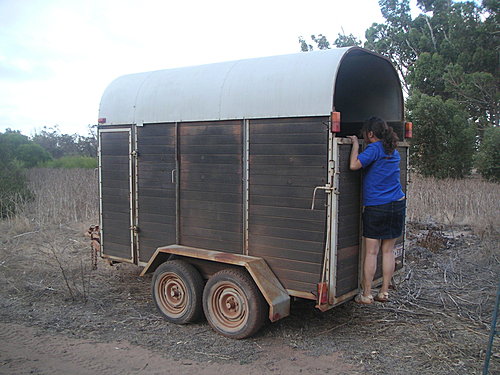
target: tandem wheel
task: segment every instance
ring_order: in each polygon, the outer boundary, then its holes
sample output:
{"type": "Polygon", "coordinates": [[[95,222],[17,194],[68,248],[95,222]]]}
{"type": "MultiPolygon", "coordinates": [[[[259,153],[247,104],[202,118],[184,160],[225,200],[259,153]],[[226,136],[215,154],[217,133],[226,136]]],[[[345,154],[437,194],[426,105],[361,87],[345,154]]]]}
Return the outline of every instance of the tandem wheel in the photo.
{"type": "Polygon", "coordinates": [[[266,321],[268,310],[268,306],[262,295],[256,285],[247,272],[241,269],[224,269],[214,274],[208,281],[204,289],[203,296],[203,309],[208,322],[215,331],[229,338],[240,339],[248,337],[256,333],[263,325],[266,321]]]}
{"type": "Polygon", "coordinates": [[[178,324],[184,324],[196,321],[200,319],[203,311],[202,306],[203,285],[204,283],[200,274],[194,266],[182,260],[172,260],[164,263],[159,266],[154,273],[152,281],[152,291],[153,299],[158,309],[165,318],[169,321],[178,324]]]}

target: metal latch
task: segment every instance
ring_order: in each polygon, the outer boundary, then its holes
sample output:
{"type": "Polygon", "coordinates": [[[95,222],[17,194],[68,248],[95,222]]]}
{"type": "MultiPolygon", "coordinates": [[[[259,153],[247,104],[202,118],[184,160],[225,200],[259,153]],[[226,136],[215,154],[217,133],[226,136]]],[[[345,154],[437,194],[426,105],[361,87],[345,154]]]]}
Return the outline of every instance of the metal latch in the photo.
{"type": "Polygon", "coordinates": [[[329,194],[335,189],[329,184],[324,185],[326,186],[316,186],[313,192],[313,196],[311,210],[314,210],[315,203],[315,199],[317,190],[324,190],[325,192],[325,193],[329,194]]]}
{"type": "Polygon", "coordinates": [[[139,227],[135,225],[134,225],[130,227],[129,226],[129,230],[133,231],[135,233],[139,233],[139,227]]]}
{"type": "Polygon", "coordinates": [[[133,150],[131,153],[131,157],[132,156],[136,158],[139,156],[139,152],[137,150],[133,150]]]}

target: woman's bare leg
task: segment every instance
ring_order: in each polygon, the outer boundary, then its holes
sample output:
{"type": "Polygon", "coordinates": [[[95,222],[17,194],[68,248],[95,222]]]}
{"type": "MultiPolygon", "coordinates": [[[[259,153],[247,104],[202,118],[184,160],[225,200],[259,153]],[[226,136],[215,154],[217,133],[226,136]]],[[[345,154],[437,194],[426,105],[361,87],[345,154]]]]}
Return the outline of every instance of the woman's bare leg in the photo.
{"type": "Polygon", "coordinates": [[[363,237],[365,246],[365,254],[363,270],[363,295],[367,296],[371,296],[371,289],[374,276],[376,271],[377,263],[377,256],[379,251],[380,245],[380,240],[363,237]]]}
{"type": "Polygon", "coordinates": [[[383,283],[381,288],[380,293],[388,292],[389,288],[390,282],[393,276],[395,267],[395,261],[394,250],[396,239],[383,239],[382,242],[383,268],[383,283]]]}

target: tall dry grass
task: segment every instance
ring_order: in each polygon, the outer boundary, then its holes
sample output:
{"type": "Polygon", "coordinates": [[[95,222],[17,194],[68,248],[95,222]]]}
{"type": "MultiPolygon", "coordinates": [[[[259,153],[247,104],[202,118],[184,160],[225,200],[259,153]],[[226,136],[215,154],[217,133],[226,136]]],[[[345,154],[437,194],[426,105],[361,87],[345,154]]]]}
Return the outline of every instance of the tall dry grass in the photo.
{"type": "Polygon", "coordinates": [[[59,295],[66,296],[73,301],[87,301],[92,283],[91,273],[92,273],[90,242],[84,235],[89,225],[98,223],[98,183],[96,171],[89,169],[57,169],[41,168],[26,171],[29,187],[35,197],[31,201],[17,202],[16,215],[0,221],[0,240],[4,245],[0,252],[0,261],[4,266],[5,280],[16,290],[18,284],[24,285],[27,292],[32,293],[30,298],[40,295],[57,299],[59,295]],[[24,268],[26,263],[30,265],[29,273],[24,268]],[[88,258],[81,256],[88,253],[88,258]]]}
{"type": "Polygon", "coordinates": [[[431,223],[450,225],[469,225],[478,235],[498,235],[500,231],[500,185],[477,178],[468,178],[460,180],[452,179],[441,180],[413,175],[408,190],[408,209],[407,214],[410,222],[431,223]]]}
{"type": "Polygon", "coordinates": [[[36,197],[31,201],[25,204],[17,218],[27,220],[39,227],[44,227],[48,225],[55,225],[90,221],[97,223],[98,217],[98,177],[96,171],[92,169],[60,169],[38,168],[27,170],[27,175],[29,187],[36,197]]]}
{"type": "MultiPolygon", "coordinates": [[[[413,175],[409,184],[407,216],[410,222],[431,223],[450,225],[467,225],[472,227],[477,234],[500,234],[500,185],[477,178],[471,178],[460,180],[449,179],[441,180],[413,175]]],[[[91,169],[48,169],[40,168],[27,171],[29,186],[35,195],[35,199],[25,204],[18,218],[40,227],[71,223],[98,223],[98,180],[96,171],[91,169]]]]}

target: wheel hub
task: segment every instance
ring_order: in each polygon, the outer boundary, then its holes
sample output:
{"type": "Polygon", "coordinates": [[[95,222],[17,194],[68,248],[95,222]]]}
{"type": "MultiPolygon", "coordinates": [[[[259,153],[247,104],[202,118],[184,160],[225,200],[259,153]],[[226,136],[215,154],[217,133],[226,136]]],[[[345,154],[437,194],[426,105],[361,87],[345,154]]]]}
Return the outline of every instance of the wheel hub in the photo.
{"type": "Polygon", "coordinates": [[[217,309],[220,313],[221,318],[228,324],[236,323],[237,324],[244,320],[246,313],[246,306],[240,295],[238,291],[232,288],[226,288],[220,292],[217,305],[217,309]]]}
{"type": "Polygon", "coordinates": [[[186,287],[180,278],[176,275],[172,273],[167,273],[160,281],[158,284],[158,293],[163,308],[169,316],[176,316],[182,314],[187,306],[187,300],[186,287]]]}

